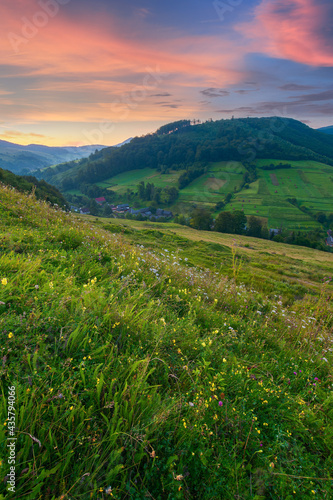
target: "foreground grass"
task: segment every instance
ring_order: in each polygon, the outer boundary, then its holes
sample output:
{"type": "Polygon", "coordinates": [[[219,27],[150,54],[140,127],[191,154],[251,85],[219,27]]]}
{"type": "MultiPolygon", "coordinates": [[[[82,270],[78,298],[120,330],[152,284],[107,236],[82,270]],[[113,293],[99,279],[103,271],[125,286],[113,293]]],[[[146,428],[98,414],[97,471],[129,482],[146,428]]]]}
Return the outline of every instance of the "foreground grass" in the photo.
{"type": "MultiPolygon", "coordinates": [[[[325,278],[320,287],[316,264],[307,264],[309,277],[316,286],[297,300],[276,281],[276,294],[273,281],[268,279],[267,289],[244,283],[245,272],[234,247],[211,247],[205,242],[186,246],[184,234],[176,245],[174,240],[148,231],[122,233],[109,223],[107,229],[51,209],[1,186],[0,280],[1,370],[2,398],[0,412],[1,498],[48,499],[145,499],[248,499],[331,498],[333,493],[332,474],[333,427],[332,422],[332,310],[329,260],[325,262],[325,278]],[[16,386],[17,487],[14,496],[7,491],[7,393],[12,384],[16,386]],[[219,266],[210,265],[206,254],[217,253],[219,266]]],[[[291,273],[302,272],[302,262],[294,261],[291,273]]],[[[257,268],[260,273],[263,261],[258,252],[257,268]]]]}

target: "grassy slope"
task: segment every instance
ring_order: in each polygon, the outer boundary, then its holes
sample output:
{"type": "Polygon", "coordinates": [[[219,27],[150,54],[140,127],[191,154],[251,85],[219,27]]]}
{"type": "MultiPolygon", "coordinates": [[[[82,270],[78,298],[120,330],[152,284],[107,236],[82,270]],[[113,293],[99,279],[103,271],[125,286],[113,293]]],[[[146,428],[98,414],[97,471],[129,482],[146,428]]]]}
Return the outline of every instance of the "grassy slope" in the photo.
{"type": "MultiPolygon", "coordinates": [[[[333,264],[328,254],[249,239],[239,239],[233,249],[230,236],[202,234],[201,239],[219,238],[215,241],[198,242],[199,234],[190,230],[172,226],[156,231],[141,226],[141,231],[66,215],[6,188],[0,188],[2,213],[0,243],[0,320],[2,335],[1,386],[6,397],[8,386],[17,385],[17,489],[14,498],[39,499],[107,499],[112,487],[113,498],[196,499],[246,499],[331,498],[333,491],[331,472],[333,443],[331,346],[332,342],[332,285],[321,278],[333,275],[333,264]],[[271,278],[266,259],[273,258],[291,287],[284,290],[283,282],[271,278]],[[293,287],[293,275],[306,273],[311,293],[293,287]],[[240,266],[240,254],[253,256],[240,266]],[[254,280],[256,268],[262,280],[254,280]],[[247,275],[252,285],[242,284],[247,275]]],[[[2,477],[9,471],[6,462],[7,414],[3,399],[1,405],[0,448],[2,477]]],[[[0,492],[6,489],[1,481],[0,492]]]]}

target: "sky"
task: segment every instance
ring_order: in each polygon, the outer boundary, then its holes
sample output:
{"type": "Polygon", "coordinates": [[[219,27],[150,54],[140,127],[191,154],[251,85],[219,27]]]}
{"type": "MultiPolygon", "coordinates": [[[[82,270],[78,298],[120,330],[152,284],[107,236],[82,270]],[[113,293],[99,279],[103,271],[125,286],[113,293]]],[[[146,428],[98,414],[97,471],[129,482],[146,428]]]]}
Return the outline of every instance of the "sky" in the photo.
{"type": "Polygon", "coordinates": [[[31,143],[58,146],[91,144],[114,145],[131,137],[153,132],[161,125],[181,119],[219,120],[224,118],[254,116],[283,116],[298,119],[314,128],[333,124],[333,0],[155,0],[0,0],[0,139],[23,144],[31,143]]]}

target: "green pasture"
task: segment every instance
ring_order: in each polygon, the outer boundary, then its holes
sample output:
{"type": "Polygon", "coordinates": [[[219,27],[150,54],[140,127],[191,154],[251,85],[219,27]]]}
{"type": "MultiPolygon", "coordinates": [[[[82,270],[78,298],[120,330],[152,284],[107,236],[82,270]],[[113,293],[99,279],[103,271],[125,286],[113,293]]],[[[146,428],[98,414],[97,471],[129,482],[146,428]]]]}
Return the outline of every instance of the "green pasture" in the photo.
{"type": "MultiPolygon", "coordinates": [[[[228,193],[233,193],[234,197],[224,210],[243,210],[247,216],[252,215],[265,218],[268,223],[269,227],[284,227],[290,229],[312,229],[320,226],[310,215],[306,214],[288,202],[287,198],[296,198],[300,205],[303,205],[315,213],[321,211],[328,213],[333,212],[333,167],[314,161],[295,161],[269,159],[265,160],[256,160],[258,179],[238,193],[246,169],[241,162],[216,162],[210,164],[206,173],[195,180],[179,192],[179,198],[170,208],[175,213],[188,213],[194,205],[201,205],[213,210],[215,217],[219,212],[214,210],[216,203],[223,200],[228,193]],[[265,165],[287,163],[291,164],[292,168],[267,171],[262,169],[265,165]]],[[[120,196],[125,194],[128,189],[135,192],[140,182],[151,183],[160,188],[168,186],[178,187],[178,180],[183,171],[171,171],[167,174],[162,174],[154,169],[146,168],[123,173],[96,184],[101,187],[115,191],[120,196]]],[[[78,194],[78,190],[71,190],[70,194],[78,194]]]]}
{"type": "Polygon", "coordinates": [[[172,171],[168,174],[162,174],[156,170],[148,168],[133,170],[129,172],[125,172],[101,182],[96,183],[97,186],[113,190],[119,194],[123,194],[128,189],[136,191],[137,185],[141,182],[154,184],[157,187],[165,188],[166,187],[178,186],[178,179],[183,171],[172,171]]]}

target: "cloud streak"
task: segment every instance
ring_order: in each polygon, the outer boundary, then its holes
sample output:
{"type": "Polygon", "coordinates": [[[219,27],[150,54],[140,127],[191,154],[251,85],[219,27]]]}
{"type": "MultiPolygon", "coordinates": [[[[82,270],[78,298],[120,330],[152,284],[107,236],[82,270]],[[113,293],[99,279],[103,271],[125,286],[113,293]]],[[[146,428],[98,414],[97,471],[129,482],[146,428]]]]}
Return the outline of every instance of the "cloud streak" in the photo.
{"type": "Polygon", "coordinates": [[[331,0],[262,0],[260,4],[255,8],[253,21],[241,24],[237,27],[238,31],[245,35],[253,41],[252,49],[266,53],[271,56],[285,59],[312,66],[333,66],[332,37],[332,32],[327,29],[323,29],[327,24],[328,20],[332,19],[333,13],[333,6],[331,0]]]}

